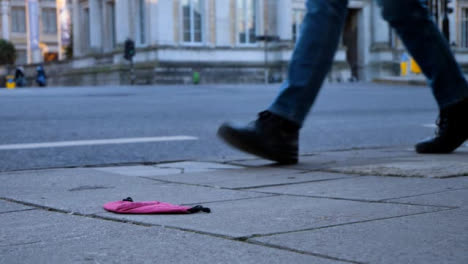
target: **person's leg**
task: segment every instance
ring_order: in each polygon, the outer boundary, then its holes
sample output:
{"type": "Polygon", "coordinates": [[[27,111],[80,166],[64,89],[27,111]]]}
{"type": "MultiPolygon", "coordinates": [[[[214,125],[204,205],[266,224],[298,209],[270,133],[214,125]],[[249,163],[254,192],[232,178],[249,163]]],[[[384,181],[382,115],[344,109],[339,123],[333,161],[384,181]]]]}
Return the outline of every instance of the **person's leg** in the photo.
{"type": "Polygon", "coordinates": [[[428,80],[440,109],[444,108],[457,103],[468,97],[468,86],[464,77],[451,51],[448,43],[442,35],[430,16],[428,10],[420,0],[377,0],[380,4],[382,8],[382,16],[396,31],[411,54],[418,63],[428,80]]]}
{"type": "Polygon", "coordinates": [[[295,47],[289,68],[289,80],[283,83],[279,95],[267,111],[260,113],[258,119],[246,126],[236,126],[228,123],[222,124],[218,131],[218,135],[229,144],[243,151],[284,164],[292,164],[298,162],[298,148],[299,130],[316,97],[326,75],[330,69],[339,40],[346,14],[348,0],[307,0],[307,12],[304,19],[299,40],[295,47]]]}
{"type": "Polygon", "coordinates": [[[306,4],[307,10],[301,29],[299,38],[290,61],[288,75],[288,80],[282,84],[280,93],[272,104],[268,109],[271,112],[294,122],[301,127],[321,87],[323,82],[331,67],[336,50],[338,46],[347,12],[348,0],[308,0],[306,4]]]}
{"type": "Polygon", "coordinates": [[[451,51],[448,43],[442,35],[436,25],[432,20],[427,9],[421,0],[377,0],[382,8],[382,16],[396,31],[411,54],[420,66],[428,80],[440,110],[440,122],[438,135],[433,139],[421,143],[416,146],[416,150],[421,153],[450,153],[463,143],[468,137],[468,85],[451,51]]]}

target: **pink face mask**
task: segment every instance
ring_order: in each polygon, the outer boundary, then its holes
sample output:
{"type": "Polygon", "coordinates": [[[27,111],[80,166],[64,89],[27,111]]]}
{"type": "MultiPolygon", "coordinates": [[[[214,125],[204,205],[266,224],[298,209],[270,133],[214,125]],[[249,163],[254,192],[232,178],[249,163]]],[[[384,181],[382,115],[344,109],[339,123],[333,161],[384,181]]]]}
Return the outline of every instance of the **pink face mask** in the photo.
{"type": "Polygon", "coordinates": [[[168,203],[161,202],[157,201],[151,201],[133,202],[132,198],[129,197],[121,201],[110,202],[103,205],[104,209],[111,212],[122,214],[187,214],[201,212],[209,213],[212,211],[210,209],[199,205],[194,207],[175,205],[168,203]]]}

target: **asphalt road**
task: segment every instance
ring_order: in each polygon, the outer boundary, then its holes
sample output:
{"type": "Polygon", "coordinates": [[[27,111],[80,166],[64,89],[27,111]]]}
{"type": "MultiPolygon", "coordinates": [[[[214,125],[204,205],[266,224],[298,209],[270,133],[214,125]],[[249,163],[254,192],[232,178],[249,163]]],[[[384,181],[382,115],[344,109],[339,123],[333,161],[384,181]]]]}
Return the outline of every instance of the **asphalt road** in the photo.
{"type": "MultiPolygon", "coordinates": [[[[216,85],[178,86],[120,86],[44,88],[29,88],[13,90],[0,89],[0,171],[91,165],[171,161],[193,159],[201,160],[243,158],[249,156],[226,147],[216,136],[216,129],[225,119],[244,123],[255,118],[256,113],[267,107],[278,91],[278,85],[216,85]],[[162,141],[153,142],[123,143],[124,139],[149,138],[162,141]],[[168,141],[175,136],[189,136],[197,140],[168,141]],[[56,146],[50,144],[64,141],[74,146],[56,146]],[[83,140],[112,140],[116,141],[94,142],[83,144],[83,140]]],[[[420,139],[433,135],[433,124],[437,114],[437,108],[429,88],[412,86],[395,86],[360,83],[350,84],[325,84],[310,116],[301,133],[301,154],[323,150],[404,145],[411,145],[420,139]]]]}

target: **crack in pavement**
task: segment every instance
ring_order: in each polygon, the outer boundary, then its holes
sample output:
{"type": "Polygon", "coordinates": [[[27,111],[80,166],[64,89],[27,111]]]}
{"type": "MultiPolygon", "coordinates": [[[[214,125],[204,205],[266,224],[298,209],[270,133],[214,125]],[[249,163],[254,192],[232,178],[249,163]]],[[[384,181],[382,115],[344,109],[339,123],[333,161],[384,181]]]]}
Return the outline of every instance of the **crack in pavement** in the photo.
{"type": "Polygon", "coordinates": [[[6,214],[11,213],[22,212],[27,211],[38,210],[35,208],[28,208],[30,209],[25,209],[15,210],[0,212],[0,214],[6,214]]]}
{"type": "Polygon", "coordinates": [[[22,246],[36,244],[43,242],[41,241],[33,241],[31,242],[26,242],[14,244],[0,245],[0,247],[7,247],[18,246],[22,246]]]}
{"type": "MultiPolygon", "coordinates": [[[[441,191],[430,192],[421,194],[404,196],[401,197],[384,199],[380,200],[381,201],[390,201],[400,199],[417,197],[429,195],[450,192],[462,190],[467,190],[468,188],[452,188],[454,189],[449,189],[441,191]]],[[[435,205],[430,205],[433,206],[437,206],[435,205]]],[[[449,207],[451,206],[446,206],[449,207]]]]}

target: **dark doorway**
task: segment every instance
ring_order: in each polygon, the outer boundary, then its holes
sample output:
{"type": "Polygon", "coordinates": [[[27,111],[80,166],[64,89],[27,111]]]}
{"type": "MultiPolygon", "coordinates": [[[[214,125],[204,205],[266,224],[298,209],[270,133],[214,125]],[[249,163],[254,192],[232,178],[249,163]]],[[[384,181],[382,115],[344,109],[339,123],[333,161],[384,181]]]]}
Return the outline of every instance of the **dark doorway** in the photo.
{"type": "Polygon", "coordinates": [[[343,35],[343,45],[346,49],[346,59],[351,71],[350,81],[359,81],[359,43],[358,20],[361,9],[348,9],[348,15],[346,19],[345,24],[343,35]]]}

